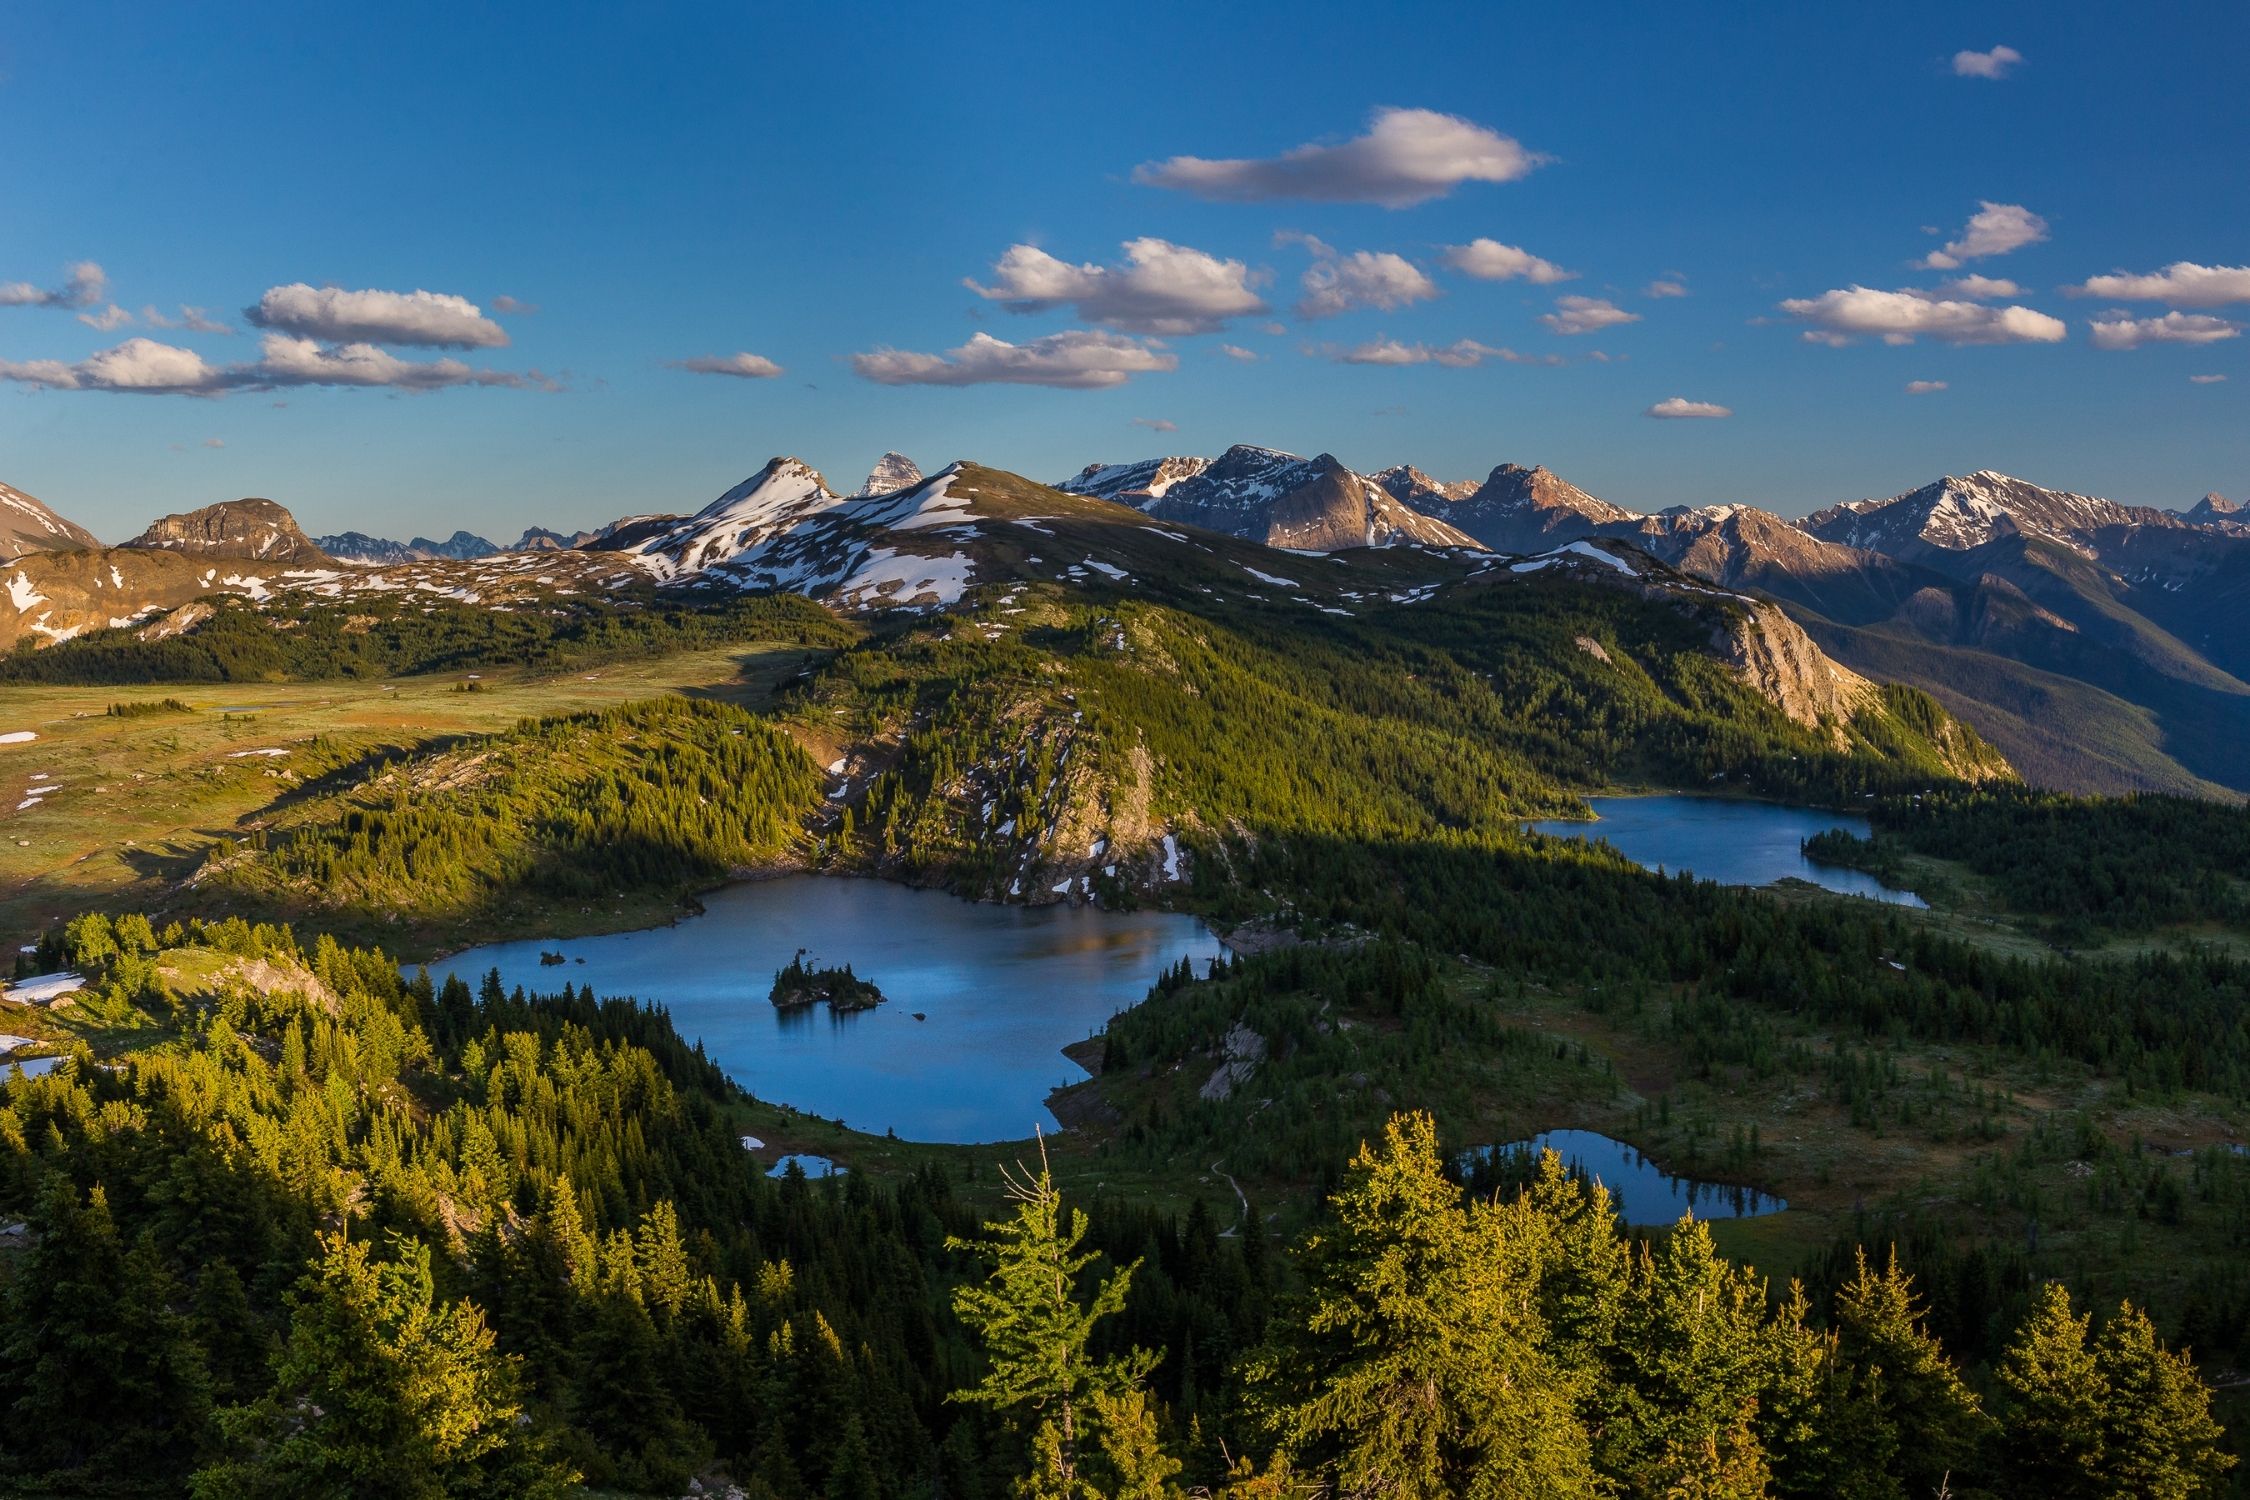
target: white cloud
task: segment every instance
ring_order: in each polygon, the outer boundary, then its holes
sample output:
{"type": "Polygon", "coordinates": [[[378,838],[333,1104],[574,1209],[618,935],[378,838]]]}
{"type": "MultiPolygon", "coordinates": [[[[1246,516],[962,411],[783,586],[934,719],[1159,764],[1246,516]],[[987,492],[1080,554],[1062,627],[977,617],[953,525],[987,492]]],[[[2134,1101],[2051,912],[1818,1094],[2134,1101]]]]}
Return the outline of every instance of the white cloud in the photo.
{"type": "Polygon", "coordinates": [[[1999,45],[1985,52],[1965,50],[1956,53],[1952,60],[1953,71],[1957,76],[1982,78],[1996,80],[2002,78],[2016,65],[2023,61],[2023,55],[2011,46],[1999,45]]]}
{"type": "Polygon", "coordinates": [[[1393,312],[1418,301],[1432,300],[1443,294],[1435,282],[1413,263],[1394,253],[1359,251],[1344,255],[1314,236],[1284,230],[1275,236],[1276,244],[1302,244],[1315,258],[1301,279],[1305,294],[1295,307],[1296,315],[1307,320],[1334,316],[1361,306],[1393,312]]]}
{"type": "Polygon", "coordinates": [[[1940,380],[1914,380],[1906,383],[1904,389],[1908,395],[1924,395],[1943,391],[1949,388],[1948,382],[1940,380]]]}
{"type": "Polygon", "coordinates": [[[1973,274],[1946,280],[1933,290],[1938,298],[1956,297],[1974,300],[1992,300],[2014,298],[2024,295],[2023,289],[2013,280],[1973,274]]]}
{"type": "Polygon", "coordinates": [[[1186,191],[1212,201],[1253,201],[1287,198],[1334,202],[1365,202],[1398,209],[1447,195],[1463,182],[1509,182],[1522,177],[1546,160],[1511,138],[1470,121],[1424,109],[1381,108],[1374,112],[1367,133],[1336,145],[1307,144],[1270,159],[1211,159],[1183,156],[1137,166],[1132,179],[1142,184],[1186,191]]]}
{"type": "Polygon", "coordinates": [[[2238,337],[2242,331],[2241,325],[2209,314],[2188,314],[2173,311],[2157,317],[2136,320],[2121,312],[2089,321],[2093,345],[2103,350],[2129,350],[2153,343],[2206,344],[2238,337]]]}
{"type": "Polygon", "coordinates": [[[202,446],[207,449],[223,449],[226,445],[223,439],[216,437],[206,438],[202,446]]]}
{"type": "Polygon", "coordinates": [[[1943,299],[1915,290],[1885,291],[1856,286],[1828,291],[1815,298],[1784,300],[1780,310],[1807,325],[1804,336],[1809,341],[1840,346],[1863,334],[1877,336],[1891,344],[1908,344],[1921,335],[1959,344],[2050,343],[2063,340],[2068,330],[2061,320],[2022,306],[1994,307],[1972,301],[1943,299]]]}
{"type": "Polygon", "coordinates": [[[1136,418],[1131,420],[1133,425],[1157,432],[1169,433],[1178,431],[1177,423],[1167,419],[1136,418]]]}
{"type": "Polygon", "coordinates": [[[236,332],[235,328],[213,319],[203,307],[180,305],[177,317],[166,316],[152,305],[143,307],[140,315],[143,322],[160,329],[178,329],[207,334],[230,335],[236,332]]]}
{"type": "Polygon", "coordinates": [[[1668,274],[1644,286],[1643,295],[1653,299],[1678,298],[1690,295],[1683,276],[1668,274]]]}
{"type": "Polygon", "coordinates": [[[426,362],[404,361],[368,343],[324,346],[313,340],[271,334],[263,337],[257,361],[220,367],[211,365],[196,352],[138,336],[73,364],[52,360],[0,363],[0,379],[54,389],[218,397],[240,390],[268,390],[283,386],[322,385],[428,390],[460,385],[554,388],[543,376],[474,369],[452,358],[426,362]]]}
{"type": "Polygon", "coordinates": [[[492,304],[495,311],[505,315],[530,315],[538,313],[541,309],[538,304],[525,301],[506,294],[500,294],[493,298],[492,304]]]}
{"type": "Polygon", "coordinates": [[[1624,310],[1606,299],[1571,295],[1558,298],[1555,312],[1541,315],[1539,320],[1555,333],[1565,335],[1581,335],[1642,320],[1641,315],[1624,310]]]}
{"type": "Polygon", "coordinates": [[[1238,345],[1229,343],[1220,345],[1220,352],[1232,360],[1245,363],[1257,362],[1264,357],[1256,352],[1238,345]]]}
{"type": "Polygon", "coordinates": [[[1442,259],[1452,269],[1478,279],[1500,281],[1520,278],[1535,284],[1549,284],[1574,278],[1577,274],[1519,248],[1481,237],[1466,244],[1445,247],[1442,259]]]}
{"type": "Polygon", "coordinates": [[[1137,333],[1175,335],[1214,332],[1232,318],[1267,313],[1268,307],[1252,288],[1258,278],[1244,263],[1146,236],[1124,243],[1124,266],[1072,265],[1028,244],[1015,244],[996,262],[992,287],[965,278],[965,287],[1016,312],[1035,312],[1071,305],[1082,319],[1137,333]]]}
{"type": "Polygon", "coordinates": [[[1450,368],[1471,368],[1486,362],[1553,364],[1561,362],[1558,356],[1534,356],[1464,338],[1447,345],[1438,346],[1387,339],[1378,339],[1346,349],[1329,348],[1326,352],[1334,361],[1350,364],[1388,366],[1434,364],[1450,368]]]}
{"type": "Polygon", "coordinates": [[[1732,417],[1732,409],[1714,403],[1693,401],[1676,396],[1658,402],[1645,410],[1644,415],[1654,418],[1671,420],[1682,419],[1712,419],[1732,417]]]}
{"type": "Polygon", "coordinates": [[[1016,345],[979,332],[966,343],[941,355],[884,349],[851,356],[852,369],[864,379],[887,385],[919,384],[957,386],[991,383],[1036,385],[1070,389],[1096,389],[1120,385],[1136,374],[1174,370],[1178,358],[1150,343],[1104,331],[1066,330],[1016,345]]]}
{"type": "Polygon", "coordinates": [[[57,288],[41,288],[27,282],[0,283],[0,306],[46,306],[66,308],[86,307],[104,299],[108,288],[107,277],[100,265],[89,260],[72,264],[66,270],[66,282],[57,288]]]}
{"type": "Polygon", "coordinates": [[[1966,260],[2000,255],[2048,239],[2046,220],[2022,206],[1981,201],[1979,211],[1971,217],[1960,237],[1924,257],[1919,264],[1926,269],[1955,270],[1966,260]]]}
{"type": "Polygon", "coordinates": [[[101,313],[83,312],[77,315],[78,321],[101,332],[112,332],[133,322],[133,316],[115,303],[111,303],[101,313]]]}
{"type": "Polygon", "coordinates": [[[224,372],[207,364],[197,353],[138,336],[72,365],[52,360],[21,362],[0,361],[0,379],[64,390],[84,389],[144,393],[216,394],[224,388],[224,372]]]}
{"type": "Polygon", "coordinates": [[[749,379],[775,378],[784,373],[783,367],[763,356],[747,352],[740,352],[729,355],[705,355],[668,362],[672,367],[694,373],[720,375],[749,379]]]}
{"type": "Polygon", "coordinates": [[[484,348],[506,346],[509,336],[474,304],[459,296],[418,290],[408,293],[313,286],[296,283],[271,288],[243,314],[253,324],[262,328],[338,344],[362,342],[438,347],[484,348]]]}
{"type": "Polygon", "coordinates": [[[2159,301],[2182,307],[2216,307],[2238,302],[2250,302],[2250,266],[2206,266],[2180,260],[2158,272],[2138,275],[2122,272],[2093,277],[2081,285],[2065,289],[2070,294],[2133,301],[2159,301]]]}
{"type": "Polygon", "coordinates": [[[261,360],[247,369],[248,383],[259,385],[320,385],[386,387],[424,391],[453,386],[520,386],[543,383],[539,377],[476,369],[452,358],[423,362],[403,360],[365,341],[326,346],[313,339],[268,333],[260,341],[261,360]]]}
{"type": "Polygon", "coordinates": [[[2187,377],[2191,383],[2202,384],[2214,384],[2227,382],[2228,377],[2224,374],[2194,374],[2187,377]]]}

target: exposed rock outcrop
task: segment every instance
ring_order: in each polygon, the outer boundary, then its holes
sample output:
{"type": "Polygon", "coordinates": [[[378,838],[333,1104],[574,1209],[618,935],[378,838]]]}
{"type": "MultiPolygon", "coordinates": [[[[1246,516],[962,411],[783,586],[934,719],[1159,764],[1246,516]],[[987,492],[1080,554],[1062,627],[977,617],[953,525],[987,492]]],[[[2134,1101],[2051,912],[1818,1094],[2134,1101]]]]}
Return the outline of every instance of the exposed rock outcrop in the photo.
{"type": "Polygon", "coordinates": [[[162,550],[197,556],[242,559],[272,566],[319,567],[334,561],[300,528],[289,510],[266,498],[244,498],[162,517],[123,546],[134,549],[162,550]]]}

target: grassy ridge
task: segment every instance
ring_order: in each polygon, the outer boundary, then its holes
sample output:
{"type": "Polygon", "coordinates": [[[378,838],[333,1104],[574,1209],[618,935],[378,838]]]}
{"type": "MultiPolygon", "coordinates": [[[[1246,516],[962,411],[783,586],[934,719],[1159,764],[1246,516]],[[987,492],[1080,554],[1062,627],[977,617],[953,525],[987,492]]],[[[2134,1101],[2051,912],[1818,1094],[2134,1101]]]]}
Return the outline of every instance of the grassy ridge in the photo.
{"type": "Polygon", "coordinates": [[[857,637],[858,630],[809,600],[793,595],[681,597],[646,590],[614,600],[556,599],[543,609],[493,609],[426,594],[354,599],[348,607],[320,600],[288,599],[261,606],[230,596],[214,597],[212,616],[184,634],[151,640],[132,627],[94,632],[38,649],[28,641],[0,657],[0,683],[27,684],[314,682],[515,666],[548,673],[734,643],[769,640],[835,648],[857,637]]]}
{"type": "Polygon", "coordinates": [[[378,921],[503,926],[577,904],[608,903],[627,891],[673,898],[790,854],[821,791],[817,770],[796,743],[767,720],[731,705],[671,697],[523,724],[437,753],[373,766],[358,785],[308,798],[260,829],[242,849],[222,847],[197,879],[208,898],[269,910],[323,912],[347,926],[378,921]]]}

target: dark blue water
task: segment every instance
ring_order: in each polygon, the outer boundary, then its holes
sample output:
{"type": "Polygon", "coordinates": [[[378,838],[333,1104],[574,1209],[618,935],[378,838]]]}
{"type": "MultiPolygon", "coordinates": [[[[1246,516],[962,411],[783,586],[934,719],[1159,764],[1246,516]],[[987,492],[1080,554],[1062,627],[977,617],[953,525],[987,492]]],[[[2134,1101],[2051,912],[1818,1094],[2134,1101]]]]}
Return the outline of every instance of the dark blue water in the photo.
{"type": "Polygon", "coordinates": [[[1666,1173],[1629,1145],[1589,1130],[1559,1130],[1495,1147],[1476,1148],[1477,1153],[1535,1153],[1552,1148],[1567,1165],[1608,1188],[1626,1224],[1637,1226],[1669,1226],[1690,1210],[1700,1219],[1730,1219],[1778,1213],[1788,1208],[1785,1199],[1753,1189],[1699,1181],[1666,1173]]]}
{"type": "Polygon", "coordinates": [[[1043,1103],[1049,1090],[1087,1075],[1059,1050],[1100,1030],[1115,1012],[1140,1002],[1162,970],[1187,955],[1200,967],[1223,949],[1200,921],[1182,915],[1062,906],[1028,908],[966,902],[941,893],[870,880],[796,876],[728,887],[705,898],[706,913],[664,928],[585,939],[536,939],[475,948],[430,967],[440,983],[449,971],[474,984],[496,966],[508,986],[553,992],[565,983],[663,1004],[680,1030],[758,1098],[911,1140],[962,1143],[1018,1139],[1058,1125],[1043,1103]],[[875,1009],[839,1015],[820,1005],[782,1015],[769,1001],[772,977],[802,947],[814,964],[850,965],[888,997],[875,1009]],[[562,952],[570,962],[542,967],[541,951],[562,952]]]}
{"type": "Polygon", "coordinates": [[[1832,891],[1908,906],[1927,905],[1911,892],[1890,888],[1863,872],[1820,865],[1803,858],[1801,840],[1838,827],[1865,838],[1869,825],[1864,817],[1791,806],[1695,796],[1664,795],[1589,798],[1596,822],[1542,821],[1528,825],[1537,832],[1563,837],[1604,840],[1644,867],[1675,873],[1683,870],[1724,884],[1762,886],[1792,875],[1832,891]]]}

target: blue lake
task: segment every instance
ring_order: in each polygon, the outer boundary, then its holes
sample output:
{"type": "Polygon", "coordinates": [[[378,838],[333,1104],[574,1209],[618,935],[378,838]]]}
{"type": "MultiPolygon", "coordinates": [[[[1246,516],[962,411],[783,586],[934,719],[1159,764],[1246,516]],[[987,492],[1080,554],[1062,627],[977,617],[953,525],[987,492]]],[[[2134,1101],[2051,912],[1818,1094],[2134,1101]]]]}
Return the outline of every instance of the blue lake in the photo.
{"type": "Polygon", "coordinates": [[[1865,817],[1799,807],[1698,796],[1660,795],[1588,798],[1597,818],[1593,823],[1557,820],[1530,823],[1532,830],[1560,837],[1605,841],[1643,867],[1676,873],[1683,870],[1723,884],[1761,886],[1792,876],[1834,891],[1906,906],[1927,905],[1913,893],[1888,887],[1864,872],[1814,864],[1802,855],[1800,843],[1814,834],[1840,828],[1864,838],[1869,830],[1865,817]]]}
{"type": "Polygon", "coordinates": [[[876,880],[793,876],[726,887],[704,898],[705,913],[663,928],[583,939],[516,941],[469,950],[429,966],[439,982],[454,972],[473,985],[495,967],[507,986],[552,992],[567,983],[607,996],[630,996],[666,1007],[678,1029],[754,1095],[877,1133],[890,1130],[910,1140],[969,1143],[1019,1139],[1057,1124],[1043,1102],[1052,1089],[1087,1075],[1059,1049],[1097,1033],[1116,1012],[1140,1002],[1162,970],[1189,956],[1199,966],[1224,950],[1196,918],[1160,912],[1114,912],[1069,905],[1028,908],[978,903],[876,880]],[[881,988],[887,1002],[870,1010],[839,1015],[820,1005],[781,1014],[769,1001],[772,978],[802,948],[814,964],[845,965],[881,988]],[[566,955],[562,966],[541,965],[542,951],[566,955]]]}
{"type": "Polygon", "coordinates": [[[1785,1199],[1753,1189],[1699,1181],[1666,1173],[1630,1145],[1591,1131],[1566,1129],[1543,1133],[1525,1141],[1475,1149],[1474,1153],[1533,1154],[1552,1148],[1568,1166],[1607,1188],[1627,1225],[1657,1227],[1672,1225],[1691,1209],[1699,1219],[1730,1219],[1778,1213],[1788,1208],[1785,1199]]]}

